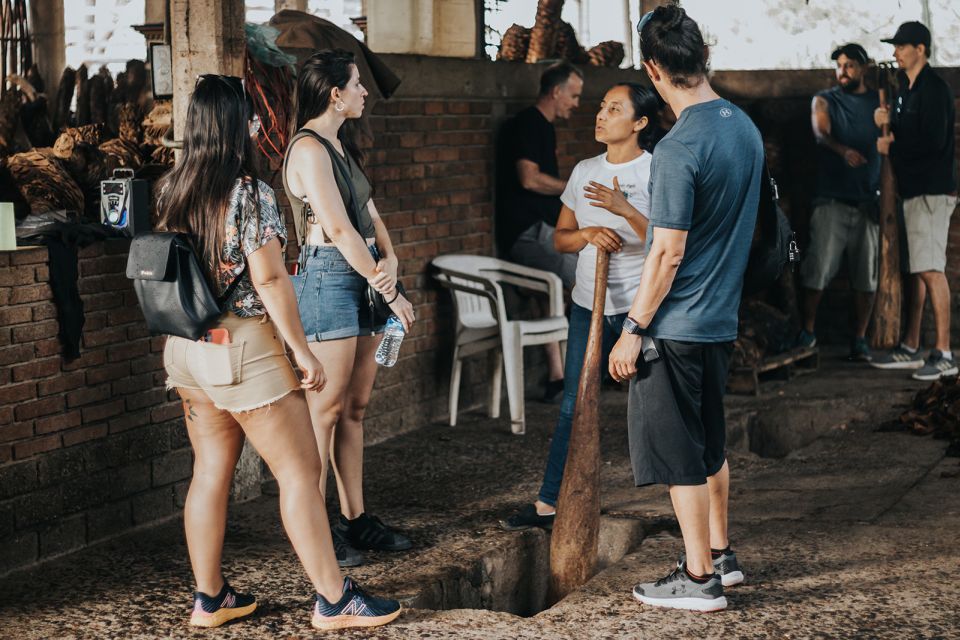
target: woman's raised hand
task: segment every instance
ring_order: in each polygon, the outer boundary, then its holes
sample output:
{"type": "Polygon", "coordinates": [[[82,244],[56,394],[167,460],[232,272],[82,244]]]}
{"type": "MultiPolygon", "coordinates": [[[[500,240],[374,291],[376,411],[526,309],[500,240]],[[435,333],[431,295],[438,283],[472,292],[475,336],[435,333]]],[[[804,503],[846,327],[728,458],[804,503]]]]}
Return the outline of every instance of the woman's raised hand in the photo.
{"type": "Polygon", "coordinates": [[[622,239],[611,229],[604,227],[595,226],[593,227],[586,227],[580,230],[583,237],[588,243],[598,248],[603,249],[609,253],[617,253],[622,247],[622,239]]]}
{"type": "Polygon", "coordinates": [[[623,217],[627,217],[636,211],[629,203],[619,184],[617,177],[613,177],[613,189],[592,180],[584,186],[585,196],[590,202],[591,206],[603,208],[616,215],[623,217]]]}

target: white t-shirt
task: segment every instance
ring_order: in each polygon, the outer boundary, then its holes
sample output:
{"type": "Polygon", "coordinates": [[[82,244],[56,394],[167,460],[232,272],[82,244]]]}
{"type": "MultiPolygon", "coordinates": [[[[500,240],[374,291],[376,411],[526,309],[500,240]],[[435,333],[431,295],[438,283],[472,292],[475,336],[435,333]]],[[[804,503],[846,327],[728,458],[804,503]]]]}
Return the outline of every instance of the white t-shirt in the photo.
{"type": "MultiPolygon", "coordinates": [[[[646,242],[642,241],[627,221],[601,207],[593,206],[585,194],[584,188],[591,180],[612,188],[615,175],[629,203],[645,216],[650,216],[648,187],[652,154],[646,151],[627,163],[611,164],[606,159],[606,153],[580,162],[575,167],[560,200],[574,212],[579,228],[598,226],[612,229],[623,241],[621,251],[610,255],[607,290],[604,315],[612,315],[628,312],[639,286],[646,253],[646,242]]],[[[593,305],[596,259],[596,248],[588,243],[579,253],[576,274],[576,283],[572,293],[572,302],[591,310],[593,305]]]]}

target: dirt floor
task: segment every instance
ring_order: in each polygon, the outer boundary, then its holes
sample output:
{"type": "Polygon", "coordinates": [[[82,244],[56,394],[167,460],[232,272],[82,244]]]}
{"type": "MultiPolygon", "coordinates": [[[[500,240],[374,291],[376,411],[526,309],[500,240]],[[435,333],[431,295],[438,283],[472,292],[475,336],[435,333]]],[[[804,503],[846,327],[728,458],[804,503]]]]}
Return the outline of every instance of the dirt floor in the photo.
{"type": "MultiPolygon", "coordinates": [[[[529,402],[527,436],[511,436],[508,423],[466,413],[456,428],[432,425],[368,449],[368,509],[409,533],[417,546],[405,554],[368,554],[369,564],[349,572],[372,591],[401,598],[409,608],[395,624],[375,630],[340,633],[352,638],[960,638],[960,602],[953,578],[960,566],[960,459],[944,457],[945,441],[874,430],[881,416],[893,417],[918,385],[899,373],[875,372],[826,356],[818,373],[764,388],[764,398],[728,397],[732,430],[743,432],[730,457],[732,471],[731,538],[748,580],[728,591],[729,609],[709,615],[644,608],[630,598],[631,585],[666,574],[682,548],[664,488],[632,488],[625,430],[626,394],[613,388],[604,391],[602,407],[604,542],[609,565],[582,589],[546,611],[527,618],[506,611],[532,613],[545,576],[545,532],[508,533],[498,530],[496,520],[535,496],[557,408],[529,402]],[[761,457],[748,448],[769,452],[769,434],[796,422],[797,447],[781,458],[761,457]]],[[[256,592],[261,604],[254,618],[210,632],[187,626],[192,581],[180,523],[176,521],[135,533],[0,580],[0,638],[289,638],[320,635],[309,627],[310,588],[280,527],[276,497],[267,496],[232,508],[225,554],[225,574],[238,589],[256,592]]]]}

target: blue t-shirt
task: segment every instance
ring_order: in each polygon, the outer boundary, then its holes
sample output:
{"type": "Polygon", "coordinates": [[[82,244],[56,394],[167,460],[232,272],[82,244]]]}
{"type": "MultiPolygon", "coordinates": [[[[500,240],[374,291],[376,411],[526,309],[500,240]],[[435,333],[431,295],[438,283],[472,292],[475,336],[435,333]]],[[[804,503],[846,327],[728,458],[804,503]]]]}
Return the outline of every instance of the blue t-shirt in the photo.
{"type": "Polygon", "coordinates": [[[831,136],[839,142],[860,152],[868,161],[862,167],[850,168],[842,157],[826,147],[820,147],[819,154],[816,194],[822,197],[861,202],[877,199],[881,161],[876,146],[876,140],[880,133],[873,121],[874,111],[879,105],[877,91],[869,90],[861,94],[848,93],[837,87],[816,94],[827,102],[831,126],[831,136]]]}
{"type": "Polygon", "coordinates": [[[707,343],[732,341],[736,338],[743,277],[748,258],[756,220],[764,155],[760,133],[747,115],[727,100],[718,99],[687,107],[671,130],[658,144],[652,161],[650,185],[651,205],[649,245],[660,227],[688,231],[684,255],[671,288],[655,315],[648,329],[650,336],[663,339],[707,343]]]}

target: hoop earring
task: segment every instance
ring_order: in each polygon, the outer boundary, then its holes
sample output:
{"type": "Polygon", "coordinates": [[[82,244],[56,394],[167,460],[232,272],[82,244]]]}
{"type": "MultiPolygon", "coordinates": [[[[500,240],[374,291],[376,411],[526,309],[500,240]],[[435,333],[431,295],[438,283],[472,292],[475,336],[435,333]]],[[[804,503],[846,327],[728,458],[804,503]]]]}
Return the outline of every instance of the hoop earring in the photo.
{"type": "Polygon", "coordinates": [[[345,103],[341,100],[339,100],[336,104],[334,109],[338,112],[342,112],[345,108],[345,103]]]}

